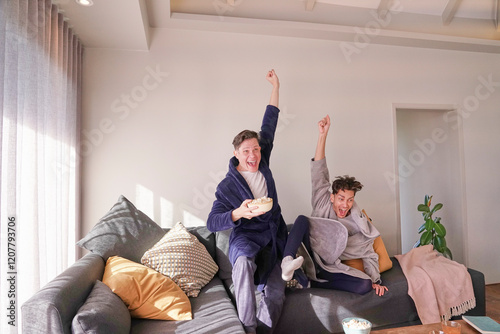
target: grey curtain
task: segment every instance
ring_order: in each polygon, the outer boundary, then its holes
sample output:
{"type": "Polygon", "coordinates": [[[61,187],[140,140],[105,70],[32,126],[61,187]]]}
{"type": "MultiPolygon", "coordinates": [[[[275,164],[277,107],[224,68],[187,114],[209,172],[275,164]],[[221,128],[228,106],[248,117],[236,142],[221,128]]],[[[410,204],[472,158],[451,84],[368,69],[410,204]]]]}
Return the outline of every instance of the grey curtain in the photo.
{"type": "Polygon", "coordinates": [[[80,162],[78,149],[83,46],[50,0],[0,0],[0,211],[1,240],[0,245],[0,271],[2,310],[14,302],[17,328],[5,321],[5,314],[0,324],[0,333],[22,332],[19,327],[20,305],[41,287],[74,262],[76,257],[75,245],[79,223],[80,162]],[[10,277],[14,277],[13,284],[4,284],[10,277]],[[14,288],[15,294],[8,294],[14,288]]]}

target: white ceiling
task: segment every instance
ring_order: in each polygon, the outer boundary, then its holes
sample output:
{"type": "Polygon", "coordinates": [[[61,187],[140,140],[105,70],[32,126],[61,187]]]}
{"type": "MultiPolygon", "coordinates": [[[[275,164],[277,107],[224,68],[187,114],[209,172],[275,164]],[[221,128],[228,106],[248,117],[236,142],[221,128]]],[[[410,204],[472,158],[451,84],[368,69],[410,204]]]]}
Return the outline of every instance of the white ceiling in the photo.
{"type": "Polygon", "coordinates": [[[94,6],[86,7],[76,4],[75,0],[54,0],[87,48],[113,48],[145,51],[149,49],[151,28],[190,29],[323,39],[353,42],[362,40],[361,35],[372,43],[485,52],[500,53],[499,0],[169,0],[93,0],[94,6]]]}

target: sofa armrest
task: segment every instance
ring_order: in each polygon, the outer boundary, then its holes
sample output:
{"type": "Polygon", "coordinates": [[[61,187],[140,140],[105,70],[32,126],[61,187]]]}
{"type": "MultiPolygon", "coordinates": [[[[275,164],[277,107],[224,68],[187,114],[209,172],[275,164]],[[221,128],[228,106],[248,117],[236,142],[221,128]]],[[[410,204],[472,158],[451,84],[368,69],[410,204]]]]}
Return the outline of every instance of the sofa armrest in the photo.
{"type": "Polygon", "coordinates": [[[71,333],[71,323],[78,309],[82,306],[93,287],[96,280],[102,279],[105,265],[103,258],[97,254],[89,253],[59,275],[55,278],[23,304],[21,308],[22,316],[22,332],[26,334],[37,333],[71,333]]]}
{"type": "Polygon", "coordinates": [[[476,300],[476,307],[473,309],[465,313],[466,315],[477,316],[486,316],[486,307],[485,284],[485,278],[483,273],[474,269],[468,268],[468,271],[471,277],[472,282],[475,296],[476,300]]]}

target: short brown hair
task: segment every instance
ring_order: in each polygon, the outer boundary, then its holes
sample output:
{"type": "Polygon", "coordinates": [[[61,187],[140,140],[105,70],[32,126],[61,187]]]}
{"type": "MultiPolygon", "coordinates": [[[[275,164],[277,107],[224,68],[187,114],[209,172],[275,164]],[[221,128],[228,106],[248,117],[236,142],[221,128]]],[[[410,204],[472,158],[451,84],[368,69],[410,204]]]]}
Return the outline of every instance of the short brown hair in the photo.
{"type": "Polygon", "coordinates": [[[259,135],[257,132],[250,130],[244,130],[239,133],[239,134],[235,136],[232,143],[236,151],[239,147],[245,140],[255,138],[259,141],[259,135]]]}
{"type": "Polygon", "coordinates": [[[349,175],[346,175],[342,176],[337,176],[335,180],[333,181],[332,186],[332,192],[335,196],[340,190],[345,190],[343,191],[349,190],[354,191],[354,194],[362,189],[363,185],[353,177],[347,176],[349,175]]]}

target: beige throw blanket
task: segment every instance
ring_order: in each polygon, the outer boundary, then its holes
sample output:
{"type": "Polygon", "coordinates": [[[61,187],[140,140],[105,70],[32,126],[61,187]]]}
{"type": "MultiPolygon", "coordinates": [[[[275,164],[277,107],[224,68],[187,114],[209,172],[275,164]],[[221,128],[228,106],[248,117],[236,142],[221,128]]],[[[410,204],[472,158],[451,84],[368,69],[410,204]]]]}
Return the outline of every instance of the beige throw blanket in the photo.
{"type": "Polygon", "coordinates": [[[432,245],[426,245],[414,249],[403,255],[395,255],[401,266],[409,284],[408,293],[414,301],[416,306],[419,317],[423,324],[436,323],[444,320],[448,320],[453,316],[457,316],[462,314],[476,306],[476,301],[473,290],[471,277],[465,266],[442,256],[434,250],[432,245]]]}

